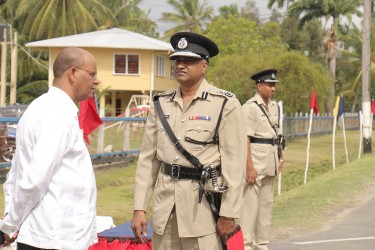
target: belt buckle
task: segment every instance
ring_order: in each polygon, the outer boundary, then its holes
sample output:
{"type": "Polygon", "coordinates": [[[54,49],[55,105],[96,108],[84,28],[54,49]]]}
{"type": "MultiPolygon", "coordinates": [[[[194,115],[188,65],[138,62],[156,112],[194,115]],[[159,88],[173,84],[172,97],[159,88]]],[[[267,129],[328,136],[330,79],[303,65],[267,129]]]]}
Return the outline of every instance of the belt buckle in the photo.
{"type": "Polygon", "coordinates": [[[171,172],[170,176],[174,179],[178,179],[180,174],[180,166],[175,164],[172,164],[171,167],[171,172]]]}

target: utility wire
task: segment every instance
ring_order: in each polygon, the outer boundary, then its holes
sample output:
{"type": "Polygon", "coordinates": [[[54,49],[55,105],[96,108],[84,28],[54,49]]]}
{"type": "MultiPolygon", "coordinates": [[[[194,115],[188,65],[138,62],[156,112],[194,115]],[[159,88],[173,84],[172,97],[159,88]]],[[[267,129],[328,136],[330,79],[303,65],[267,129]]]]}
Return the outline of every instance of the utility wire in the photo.
{"type": "Polygon", "coordinates": [[[17,43],[17,46],[29,57],[34,61],[40,66],[44,68],[45,68],[48,72],[49,68],[43,64],[30,54],[24,47],[17,43]]]}

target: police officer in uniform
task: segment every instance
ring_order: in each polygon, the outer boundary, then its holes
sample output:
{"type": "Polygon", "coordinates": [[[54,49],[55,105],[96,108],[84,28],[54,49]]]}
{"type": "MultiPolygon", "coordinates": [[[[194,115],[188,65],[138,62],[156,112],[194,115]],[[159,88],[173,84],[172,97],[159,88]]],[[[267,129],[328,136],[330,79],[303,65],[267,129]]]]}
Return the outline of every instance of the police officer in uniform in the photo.
{"type": "Polygon", "coordinates": [[[176,62],[174,71],[179,87],[155,96],[150,111],[147,121],[136,172],[134,199],[134,211],[132,223],[133,232],[139,242],[143,242],[142,235],[146,233],[146,213],[150,199],[153,193],[152,216],[152,226],[153,234],[152,241],[153,249],[171,249],[175,250],[184,249],[188,250],[195,249],[213,250],[222,249],[221,237],[236,229],[234,219],[239,217],[241,207],[242,193],[246,162],[246,128],[240,104],[236,97],[231,93],[217,88],[211,85],[204,79],[209,63],[209,59],[219,53],[218,48],[214,42],[201,35],[188,32],[181,32],[173,35],[170,40],[175,52],[170,55],[170,59],[176,62]],[[215,176],[220,180],[219,189],[223,190],[220,205],[220,213],[216,223],[213,214],[212,203],[208,202],[207,192],[211,177],[211,188],[215,176]],[[176,140],[172,140],[168,134],[167,126],[163,126],[162,119],[167,121],[176,140]],[[188,159],[195,158],[203,166],[199,168],[188,159]],[[155,100],[159,103],[163,112],[162,118],[158,113],[155,100]],[[179,150],[179,146],[183,147],[191,156],[187,157],[179,150]],[[211,175],[201,169],[211,169],[211,175]]]}
{"type": "Polygon", "coordinates": [[[245,250],[266,250],[270,241],[274,187],[275,176],[280,172],[283,165],[282,152],[279,146],[279,109],[277,103],[271,99],[275,91],[278,80],[276,80],[277,69],[268,69],[255,74],[250,78],[255,81],[256,87],[256,94],[242,106],[247,128],[247,149],[248,147],[246,170],[246,181],[244,185],[244,196],[243,205],[241,211],[240,222],[243,232],[245,244],[245,250]]]}

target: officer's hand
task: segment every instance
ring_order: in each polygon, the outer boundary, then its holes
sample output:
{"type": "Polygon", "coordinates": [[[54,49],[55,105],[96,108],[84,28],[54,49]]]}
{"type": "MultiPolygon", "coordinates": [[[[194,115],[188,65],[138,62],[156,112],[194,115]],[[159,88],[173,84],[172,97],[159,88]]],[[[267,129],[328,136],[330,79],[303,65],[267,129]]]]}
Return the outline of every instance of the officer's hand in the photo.
{"type": "Polygon", "coordinates": [[[133,213],[132,225],[131,225],[133,233],[139,243],[144,243],[144,241],[142,237],[142,234],[146,236],[147,236],[147,224],[146,215],[145,211],[141,210],[135,210],[133,213]]]}
{"type": "Polygon", "coordinates": [[[246,182],[251,185],[255,184],[257,175],[257,173],[254,167],[249,167],[249,165],[246,169],[246,182]]]}
{"type": "Polygon", "coordinates": [[[11,237],[8,235],[4,233],[4,237],[5,239],[4,243],[0,245],[0,247],[6,247],[8,246],[16,240],[18,236],[18,232],[15,232],[17,233],[13,233],[15,234],[11,237]]]}
{"type": "Polygon", "coordinates": [[[230,218],[223,217],[219,217],[219,218],[216,225],[216,229],[217,233],[224,241],[226,240],[225,236],[233,232],[236,228],[235,222],[234,219],[230,218]]]}

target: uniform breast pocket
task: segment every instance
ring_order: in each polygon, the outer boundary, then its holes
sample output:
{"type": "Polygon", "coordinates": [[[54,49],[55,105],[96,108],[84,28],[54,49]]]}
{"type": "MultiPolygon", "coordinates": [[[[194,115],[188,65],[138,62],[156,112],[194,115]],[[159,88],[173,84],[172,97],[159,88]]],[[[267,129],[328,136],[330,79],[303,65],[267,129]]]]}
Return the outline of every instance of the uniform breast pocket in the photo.
{"type": "Polygon", "coordinates": [[[161,124],[157,124],[156,132],[157,134],[157,148],[160,149],[164,149],[168,147],[170,145],[169,138],[164,127],[161,124]]]}
{"type": "Polygon", "coordinates": [[[269,123],[268,118],[263,114],[262,114],[259,120],[259,122],[260,124],[269,123]]]}
{"type": "Polygon", "coordinates": [[[185,139],[188,143],[188,148],[194,150],[201,150],[205,144],[205,143],[210,142],[213,140],[214,129],[212,124],[206,121],[204,122],[195,122],[197,121],[187,124],[185,135],[185,139]]]}

